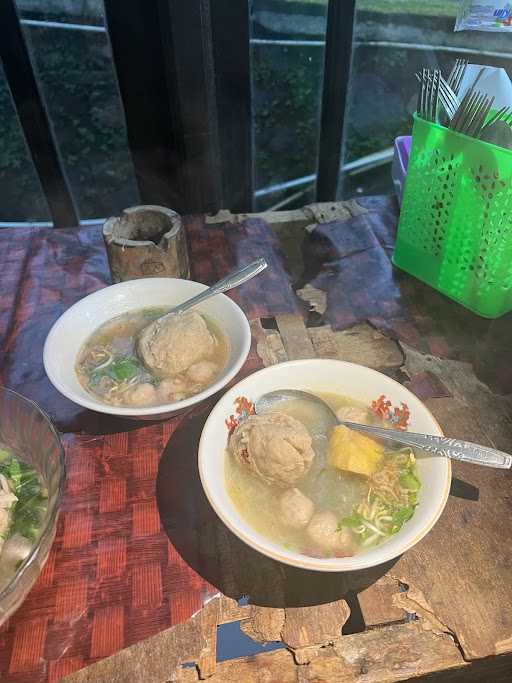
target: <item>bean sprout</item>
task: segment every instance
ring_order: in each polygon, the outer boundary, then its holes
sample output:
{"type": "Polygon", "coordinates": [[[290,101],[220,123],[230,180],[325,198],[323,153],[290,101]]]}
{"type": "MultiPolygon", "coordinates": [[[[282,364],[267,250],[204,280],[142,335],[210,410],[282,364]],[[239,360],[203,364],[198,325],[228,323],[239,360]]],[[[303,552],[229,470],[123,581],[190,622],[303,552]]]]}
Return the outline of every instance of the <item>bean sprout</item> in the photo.
{"type": "Polygon", "coordinates": [[[104,362],[97,366],[95,366],[94,370],[97,371],[103,369],[107,367],[113,362],[114,358],[113,354],[105,350],[106,355],[107,353],[107,358],[104,362]]]}

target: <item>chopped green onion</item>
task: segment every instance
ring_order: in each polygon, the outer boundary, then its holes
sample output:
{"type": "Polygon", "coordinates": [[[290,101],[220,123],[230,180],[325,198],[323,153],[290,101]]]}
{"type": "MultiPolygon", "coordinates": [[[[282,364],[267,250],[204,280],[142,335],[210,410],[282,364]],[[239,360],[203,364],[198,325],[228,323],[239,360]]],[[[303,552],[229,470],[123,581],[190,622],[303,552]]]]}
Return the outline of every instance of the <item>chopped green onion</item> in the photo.
{"type": "Polygon", "coordinates": [[[7,472],[6,476],[10,479],[15,489],[19,487],[22,477],[22,472],[20,464],[17,459],[13,458],[8,464],[6,468],[7,472]]]}
{"type": "Polygon", "coordinates": [[[391,523],[392,527],[392,533],[397,533],[407,521],[411,519],[414,513],[414,507],[409,506],[398,509],[396,512],[394,512],[391,523]]]}
{"type": "Polygon", "coordinates": [[[139,368],[139,364],[129,359],[121,359],[113,362],[107,369],[108,374],[118,381],[123,381],[128,380],[137,375],[139,368]]]}
{"type": "Polygon", "coordinates": [[[364,521],[364,519],[359,513],[355,512],[350,516],[348,516],[341,519],[337,527],[337,531],[341,531],[344,527],[355,528],[359,527],[364,521]]]}
{"type": "Polygon", "coordinates": [[[408,471],[403,473],[400,477],[399,481],[401,486],[409,491],[415,492],[419,491],[421,484],[417,477],[412,473],[412,472],[408,471]]]}

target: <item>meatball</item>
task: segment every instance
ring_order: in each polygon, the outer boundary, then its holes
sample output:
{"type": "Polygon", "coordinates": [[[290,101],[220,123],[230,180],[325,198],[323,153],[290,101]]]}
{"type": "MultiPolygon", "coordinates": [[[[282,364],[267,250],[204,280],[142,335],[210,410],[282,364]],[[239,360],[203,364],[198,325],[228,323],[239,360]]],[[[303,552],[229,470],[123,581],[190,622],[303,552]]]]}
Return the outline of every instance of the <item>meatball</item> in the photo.
{"type": "Polygon", "coordinates": [[[352,406],[343,406],[336,411],[336,415],[341,422],[346,421],[362,424],[368,424],[368,417],[369,419],[368,409],[362,407],[352,406]]]}
{"type": "Polygon", "coordinates": [[[313,515],[307,527],[306,532],[313,544],[325,551],[333,554],[346,552],[348,554],[352,549],[352,538],[350,530],[343,528],[338,531],[338,521],[334,513],[328,511],[323,512],[318,512],[313,515]]]}
{"type": "Polygon", "coordinates": [[[308,524],[314,512],[314,503],[298,489],[294,488],[286,491],[280,496],[279,504],[281,515],[281,521],[287,526],[297,529],[304,527],[308,524]]]}
{"type": "Polygon", "coordinates": [[[162,380],[158,385],[156,389],[159,399],[164,402],[169,401],[181,400],[181,397],[185,397],[186,393],[186,385],[183,379],[179,377],[167,378],[162,380]]]}
{"type": "Polygon", "coordinates": [[[194,382],[200,384],[205,384],[213,379],[219,369],[217,365],[210,361],[201,361],[194,364],[187,369],[187,376],[194,382]]]}
{"type": "Polygon", "coordinates": [[[311,436],[302,423],[287,415],[276,412],[250,416],[235,429],[230,440],[230,451],[237,460],[266,482],[283,487],[293,486],[301,480],[310,468],[314,458],[311,436]]]}
{"type": "Polygon", "coordinates": [[[154,386],[149,383],[141,383],[126,391],[123,396],[124,403],[132,406],[139,407],[150,405],[157,402],[157,393],[154,386]]]}
{"type": "Polygon", "coordinates": [[[139,355],[148,369],[161,376],[167,376],[171,377],[184,372],[193,365],[211,355],[216,342],[205,321],[199,313],[190,312],[173,316],[162,323],[156,321],[144,329],[137,342],[137,348],[139,355]]]}

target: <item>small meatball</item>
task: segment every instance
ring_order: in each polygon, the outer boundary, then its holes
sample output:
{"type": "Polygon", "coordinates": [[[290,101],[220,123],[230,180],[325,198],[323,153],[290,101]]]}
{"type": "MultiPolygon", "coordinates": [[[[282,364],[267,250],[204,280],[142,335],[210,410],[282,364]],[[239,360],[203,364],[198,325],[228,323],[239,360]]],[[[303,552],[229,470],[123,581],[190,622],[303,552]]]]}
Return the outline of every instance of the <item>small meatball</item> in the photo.
{"type": "Polygon", "coordinates": [[[368,424],[369,420],[369,416],[368,409],[360,407],[354,406],[343,406],[336,411],[336,415],[340,421],[348,421],[361,424],[368,424]]]}
{"type": "Polygon", "coordinates": [[[179,400],[175,398],[176,394],[180,393],[184,395],[184,391],[186,386],[184,380],[179,377],[168,378],[161,381],[156,388],[156,391],[160,400],[165,402],[179,400]]]}
{"type": "Polygon", "coordinates": [[[241,465],[247,467],[256,475],[268,483],[288,488],[299,482],[309,470],[315,455],[310,434],[302,423],[288,415],[275,412],[250,416],[237,427],[231,436],[229,446],[231,452],[241,465]]]}
{"type": "Polygon", "coordinates": [[[216,364],[210,361],[201,361],[196,363],[189,368],[186,375],[194,382],[200,384],[205,384],[213,379],[217,373],[219,368],[216,364]]]}
{"type": "Polygon", "coordinates": [[[352,547],[351,531],[347,529],[342,529],[338,532],[338,521],[335,514],[329,511],[324,512],[318,512],[313,515],[306,530],[309,539],[318,547],[325,551],[333,554],[342,553],[350,554],[352,547]]]}
{"type": "Polygon", "coordinates": [[[186,397],[187,399],[187,394],[184,392],[177,392],[171,396],[171,401],[176,402],[184,400],[186,397]]]}
{"type": "Polygon", "coordinates": [[[193,311],[173,316],[162,323],[156,321],[145,328],[138,339],[137,346],[137,351],[147,368],[158,375],[164,377],[172,377],[186,371],[190,366],[210,356],[216,344],[216,340],[208,328],[204,318],[196,312],[193,311]]]}
{"type": "Polygon", "coordinates": [[[308,524],[314,512],[314,503],[298,489],[294,488],[286,491],[281,495],[279,503],[280,507],[280,511],[282,515],[281,520],[287,526],[297,529],[304,527],[308,524]]]}
{"type": "Polygon", "coordinates": [[[141,407],[153,404],[157,402],[157,393],[154,386],[149,383],[143,383],[136,385],[125,393],[123,397],[125,403],[135,407],[141,407]]]}

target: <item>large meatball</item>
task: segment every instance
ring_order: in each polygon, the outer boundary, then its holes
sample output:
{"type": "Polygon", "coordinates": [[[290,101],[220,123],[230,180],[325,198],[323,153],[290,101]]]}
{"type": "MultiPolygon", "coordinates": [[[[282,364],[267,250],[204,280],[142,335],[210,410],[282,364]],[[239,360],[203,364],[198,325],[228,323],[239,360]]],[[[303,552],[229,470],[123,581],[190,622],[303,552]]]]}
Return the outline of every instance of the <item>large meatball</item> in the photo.
{"type": "Polygon", "coordinates": [[[293,488],[284,492],[281,496],[279,502],[282,523],[292,528],[299,529],[306,526],[310,520],[314,512],[314,503],[297,488],[293,488]]]}
{"type": "Polygon", "coordinates": [[[209,330],[202,316],[196,312],[183,313],[169,318],[162,323],[156,321],[145,328],[139,337],[137,347],[139,355],[147,367],[158,375],[171,377],[184,372],[194,364],[208,357],[214,349],[215,339],[209,330]]]}
{"type": "Polygon", "coordinates": [[[315,454],[312,448],[312,442],[310,434],[301,422],[287,415],[276,412],[250,416],[237,427],[231,437],[229,446],[231,452],[241,464],[247,467],[268,483],[284,487],[292,486],[299,482],[309,470],[315,454]]]}
{"type": "Polygon", "coordinates": [[[324,551],[335,554],[342,553],[350,553],[352,550],[352,536],[350,530],[343,528],[339,529],[338,525],[338,521],[335,514],[329,511],[315,513],[307,526],[306,533],[313,544],[324,551]]]}

